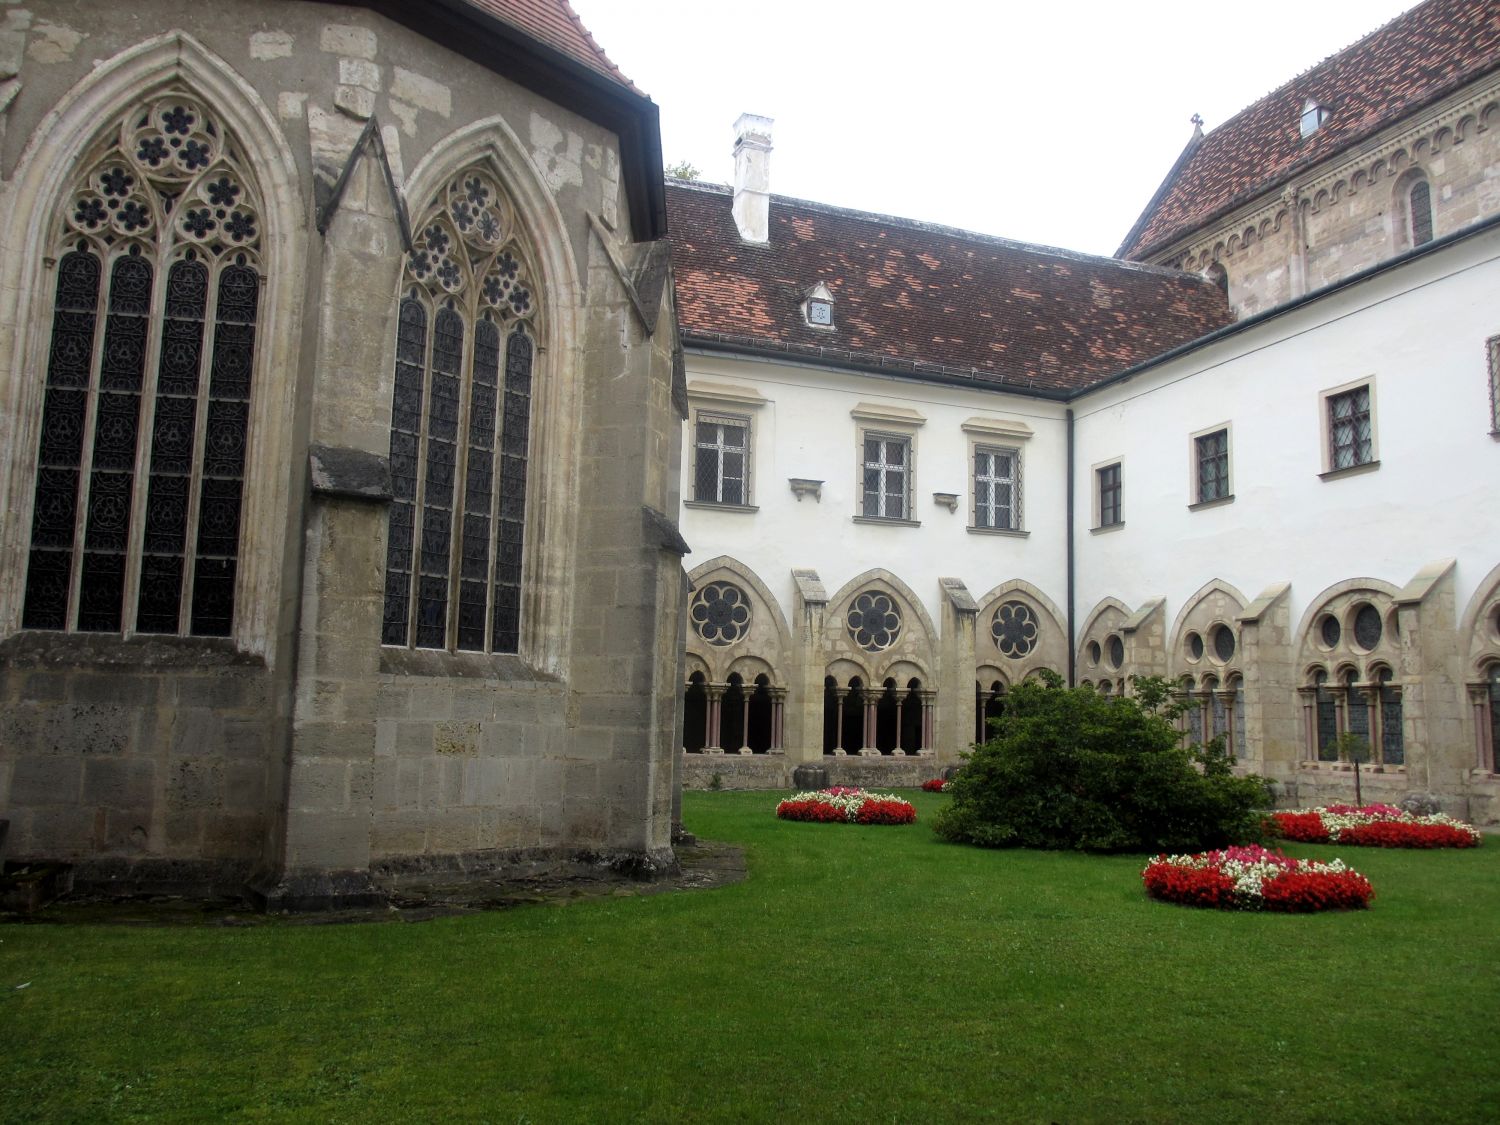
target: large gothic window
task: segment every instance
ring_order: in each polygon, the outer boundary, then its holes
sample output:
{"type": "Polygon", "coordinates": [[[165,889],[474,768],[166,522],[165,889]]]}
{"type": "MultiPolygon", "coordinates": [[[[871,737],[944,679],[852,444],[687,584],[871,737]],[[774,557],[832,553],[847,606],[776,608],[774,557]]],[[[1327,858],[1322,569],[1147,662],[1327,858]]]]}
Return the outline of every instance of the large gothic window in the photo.
{"type": "Polygon", "coordinates": [[[382,641],[386,644],[421,648],[515,653],[519,651],[537,297],[516,227],[516,211],[492,175],[475,167],[456,176],[418,224],[415,244],[406,266],[399,306],[390,453],[394,496],[389,518],[382,641]]]}
{"type": "Polygon", "coordinates": [[[211,112],[190,97],[169,93],[138,107],[111,125],[75,181],[55,220],[50,337],[45,378],[22,628],[123,633],[229,635],[233,629],[252,372],[260,293],[261,208],[237,144],[211,112]]]}

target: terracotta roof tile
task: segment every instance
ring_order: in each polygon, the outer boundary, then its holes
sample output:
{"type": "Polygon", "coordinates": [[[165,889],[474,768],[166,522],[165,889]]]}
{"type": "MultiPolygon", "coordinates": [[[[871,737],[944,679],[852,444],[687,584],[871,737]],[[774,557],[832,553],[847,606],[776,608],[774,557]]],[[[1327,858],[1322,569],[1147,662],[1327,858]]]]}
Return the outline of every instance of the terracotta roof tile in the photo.
{"type": "Polygon", "coordinates": [[[734,225],[729,188],[668,181],[667,200],[679,322],[684,338],[714,339],[839,357],[856,364],[887,363],[1057,391],[1080,388],[1231,322],[1224,296],[1210,283],[1195,276],[883,216],[772,196],[767,246],[745,244],[734,225]],[[812,328],[804,322],[801,306],[809,289],[821,280],[834,297],[836,332],[812,328]]]}
{"type": "Polygon", "coordinates": [[[1500,5],[1494,0],[1430,0],[1395,19],[1277,89],[1203,137],[1185,151],[1118,251],[1120,256],[1142,258],[1176,238],[1290,179],[1294,174],[1375,133],[1500,65],[1500,5]],[[1306,139],[1300,135],[1300,117],[1307,98],[1332,111],[1326,122],[1306,139]]]}
{"type": "Polygon", "coordinates": [[[585,27],[568,0],[466,0],[472,5],[521,30],[636,93],[641,93],[609,58],[585,27]]]}

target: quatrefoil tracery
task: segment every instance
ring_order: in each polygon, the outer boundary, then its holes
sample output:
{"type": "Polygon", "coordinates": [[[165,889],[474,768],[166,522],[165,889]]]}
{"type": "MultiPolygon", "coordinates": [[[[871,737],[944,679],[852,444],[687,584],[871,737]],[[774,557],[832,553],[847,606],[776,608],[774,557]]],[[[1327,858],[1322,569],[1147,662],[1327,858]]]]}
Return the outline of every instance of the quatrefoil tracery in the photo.
{"type": "Polygon", "coordinates": [[[537,307],[528,269],[516,237],[516,212],[497,182],[483,170],[471,169],[455,177],[445,190],[441,204],[419,224],[407,267],[409,275],[436,295],[465,296],[507,318],[531,318],[537,307]]]}
{"type": "Polygon", "coordinates": [[[194,98],[169,93],[124,116],[107,150],[88,167],[63,214],[68,230],[110,246],[127,241],[149,246],[160,241],[192,244],[210,259],[233,254],[238,262],[249,263],[259,245],[261,234],[260,209],[246,179],[236,167],[236,155],[224,129],[194,98]]]}

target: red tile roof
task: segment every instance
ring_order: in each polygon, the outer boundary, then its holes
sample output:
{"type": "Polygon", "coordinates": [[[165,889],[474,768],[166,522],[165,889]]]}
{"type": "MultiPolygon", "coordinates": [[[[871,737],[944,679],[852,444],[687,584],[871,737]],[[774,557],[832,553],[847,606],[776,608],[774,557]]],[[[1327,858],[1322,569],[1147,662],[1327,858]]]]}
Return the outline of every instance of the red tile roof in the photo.
{"type": "Polygon", "coordinates": [[[515,27],[588,67],[633,91],[640,92],[608,57],[583,24],[567,0],[467,0],[475,7],[515,27]]]}
{"type": "Polygon", "coordinates": [[[1227,324],[1232,319],[1221,291],[1197,276],[776,196],[771,197],[768,246],[746,244],[732,218],[730,188],[668,180],[667,201],[679,323],[684,338],[806,355],[839,365],[879,366],[901,373],[951,375],[1059,392],[1080,388],[1227,324]],[[808,291],[821,280],[834,296],[835,332],[808,327],[800,309],[808,291]]]}
{"type": "Polygon", "coordinates": [[[1120,257],[1144,258],[1164,245],[1285,182],[1300,171],[1377,132],[1500,65],[1500,5],[1494,0],[1432,0],[1407,12],[1279,88],[1187,147],[1117,252],[1120,257]],[[1304,140],[1300,134],[1300,118],[1307,98],[1333,111],[1323,125],[1304,140]]]}

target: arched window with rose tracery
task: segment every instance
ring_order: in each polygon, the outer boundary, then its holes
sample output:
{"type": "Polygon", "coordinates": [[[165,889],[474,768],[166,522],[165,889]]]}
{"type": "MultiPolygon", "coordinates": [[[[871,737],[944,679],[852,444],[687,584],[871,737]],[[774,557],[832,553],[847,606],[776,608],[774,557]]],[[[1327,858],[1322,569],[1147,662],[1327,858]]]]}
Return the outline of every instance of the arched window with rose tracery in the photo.
{"type": "Polygon", "coordinates": [[[453,177],[418,222],[399,301],[390,455],[394,498],[389,513],[382,642],[394,646],[499,653],[520,652],[534,369],[538,307],[532,272],[518,232],[516,210],[494,175],[475,166],[453,177]]]}
{"type": "Polygon", "coordinates": [[[252,374],[261,291],[261,202],[240,145],[207,105],[183,93],[160,94],[109,124],[73,182],[55,221],[50,332],[34,487],[22,628],[128,634],[230,635],[235,619],[252,374]]]}

